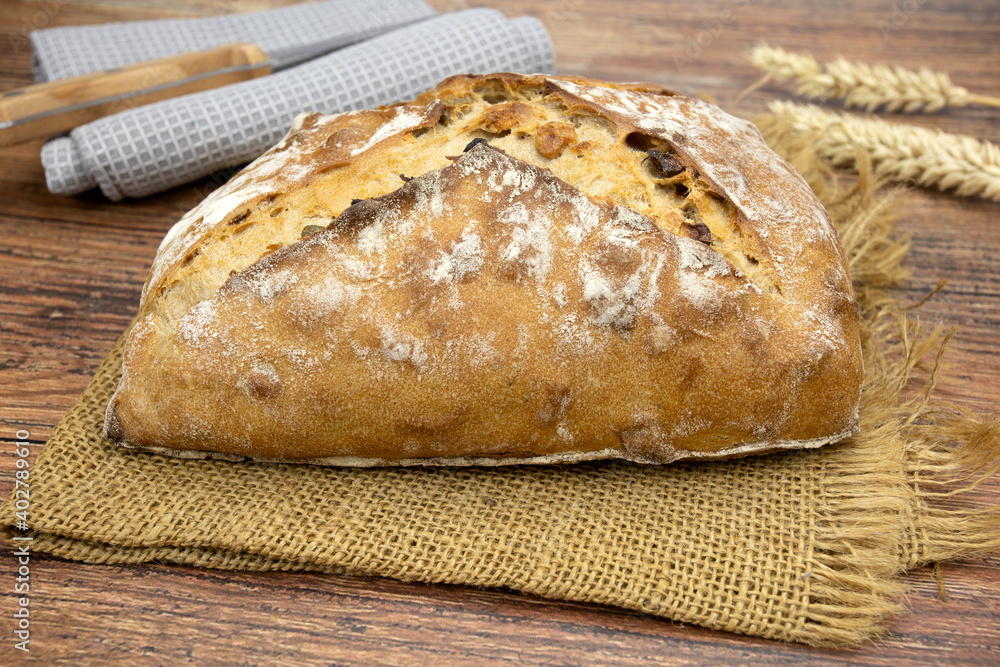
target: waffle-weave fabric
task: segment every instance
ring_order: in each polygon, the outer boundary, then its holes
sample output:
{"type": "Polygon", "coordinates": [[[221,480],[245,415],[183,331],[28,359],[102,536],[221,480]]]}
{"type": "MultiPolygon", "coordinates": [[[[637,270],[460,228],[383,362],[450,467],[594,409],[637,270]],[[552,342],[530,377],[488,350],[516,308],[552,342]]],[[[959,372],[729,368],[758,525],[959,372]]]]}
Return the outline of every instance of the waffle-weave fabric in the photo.
{"type": "MultiPolygon", "coordinates": [[[[494,9],[475,9],[431,17],[357,43],[272,75],[126,110],[76,128],[69,135],[49,140],[43,147],[41,156],[50,192],[69,196],[98,186],[110,200],[147,196],[250,161],[278,141],[287,131],[294,117],[302,112],[340,113],[409,99],[452,74],[503,71],[547,74],[555,69],[552,43],[541,21],[530,17],[508,19],[494,9]]],[[[372,22],[357,21],[348,37],[365,37],[365,29],[382,26],[379,12],[372,12],[372,22]]],[[[418,12],[403,15],[410,19],[418,12]]]]}

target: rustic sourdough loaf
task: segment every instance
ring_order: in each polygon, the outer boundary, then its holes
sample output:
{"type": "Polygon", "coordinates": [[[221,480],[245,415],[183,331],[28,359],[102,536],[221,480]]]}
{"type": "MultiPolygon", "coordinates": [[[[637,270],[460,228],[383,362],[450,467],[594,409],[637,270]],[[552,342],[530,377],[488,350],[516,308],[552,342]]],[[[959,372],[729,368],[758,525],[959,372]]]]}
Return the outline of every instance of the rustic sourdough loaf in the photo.
{"type": "Polygon", "coordinates": [[[477,465],[564,462],[614,457],[649,464],[819,446],[855,432],[862,375],[858,314],[843,252],[825,211],[799,175],[767,147],[754,127],[704,102],[653,86],[617,85],[580,78],[501,74],[452,77],[410,103],[332,116],[302,114],[286,138],[186,215],[165,237],[143,291],[139,318],[125,349],[122,379],[107,409],[105,435],[118,445],[182,456],[285,460],[342,465],[477,465]]]}

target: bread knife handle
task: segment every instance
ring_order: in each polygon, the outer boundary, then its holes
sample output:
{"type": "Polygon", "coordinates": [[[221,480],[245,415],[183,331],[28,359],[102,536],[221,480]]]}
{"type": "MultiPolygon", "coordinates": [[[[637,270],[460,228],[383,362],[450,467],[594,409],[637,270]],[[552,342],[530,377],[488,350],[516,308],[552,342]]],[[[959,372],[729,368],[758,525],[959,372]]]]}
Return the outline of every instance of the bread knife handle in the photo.
{"type": "Polygon", "coordinates": [[[0,146],[10,146],[41,137],[58,134],[105,116],[146,104],[268,75],[272,68],[268,56],[255,44],[233,43],[210,50],[192,52],[136,63],[123,67],[29,86],[0,94],[0,146]]]}

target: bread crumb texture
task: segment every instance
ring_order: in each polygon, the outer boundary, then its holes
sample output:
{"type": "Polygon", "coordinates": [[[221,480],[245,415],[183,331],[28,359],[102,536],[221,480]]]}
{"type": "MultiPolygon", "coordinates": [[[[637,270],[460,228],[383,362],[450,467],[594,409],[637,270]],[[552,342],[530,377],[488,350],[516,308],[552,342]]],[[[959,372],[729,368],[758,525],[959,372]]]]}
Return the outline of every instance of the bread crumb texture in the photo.
{"type": "Polygon", "coordinates": [[[610,84],[586,79],[502,74],[452,77],[410,103],[332,116],[302,114],[285,139],[188,213],[164,239],[143,292],[140,318],[127,343],[121,383],[107,410],[106,434],[120,445],[175,453],[358,465],[543,463],[611,457],[653,464],[694,457],[715,458],[825,444],[855,431],[862,374],[857,312],[842,250],[826,213],[798,174],[766,146],[755,127],[708,104],[654,86],[610,84]]]}

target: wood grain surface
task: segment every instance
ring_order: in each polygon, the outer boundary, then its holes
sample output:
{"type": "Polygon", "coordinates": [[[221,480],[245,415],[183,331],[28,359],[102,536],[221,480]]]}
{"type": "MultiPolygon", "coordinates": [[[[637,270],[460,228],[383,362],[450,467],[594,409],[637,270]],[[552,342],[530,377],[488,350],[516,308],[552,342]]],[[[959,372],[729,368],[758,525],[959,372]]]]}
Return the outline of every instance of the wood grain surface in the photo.
{"type": "MultiPolygon", "coordinates": [[[[14,650],[16,558],[7,544],[0,549],[0,665],[32,659],[43,664],[398,664],[520,662],[531,664],[874,664],[879,665],[1000,664],[1000,556],[942,565],[945,599],[928,568],[910,574],[909,612],[892,620],[890,638],[852,650],[824,650],[720,633],[610,608],[550,601],[503,591],[313,574],[221,572],[166,565],[119,567],[80,564],[31,554],[31,653],[14,650]]],[[[759,77],[746,58],[749,48],[763,40],[825,59],[837,56],[948,70],[955,82],[981,94],[1000,96],[1000,7],[996,0],[759,1],[755,0],[652,1],[540,0],[494,3],[430,0],[440,12],[490,4],[510,15],[533,15],[543,19],[555,42],[558,71],[615,80],[644,80],[707,96],[739,115],[753,117],[773,98],[790,98],[789,89],[769,84],[733,107],[737,94],[759,77]]],[[[0,498],[13,488],[15,432],[27,430],[36,454],[136,310],[139,292],[160,239],[172,223],[215,187],[207,180],[144,199],[113,204],[94,192],[75,197],[52,196],[46,191],[37,142],[0,150],[0,456],[0,498]]],[[[937,395],[967,409],[997,413],[1000,393],[1000,204],[919,191],[909,192],[899,209],[901,231],[912,235],[911,279],[902,296],[916,303],[944,277],[948,285],[919,311],[924,322],[957,327],[937,395]]],[[[32,83],[27,31],[37,28],[138,19],[208,16],[292,4],[278,1],[177,0],[5,1],[0,6],[0,92],[32,83]]],[[[1000,143],[1000,110],[968,107],[904,120],[1000,143]]],[[[990,479],[968,501],[981,504],[1000,500],[1000,480],[990,479]]]]}

